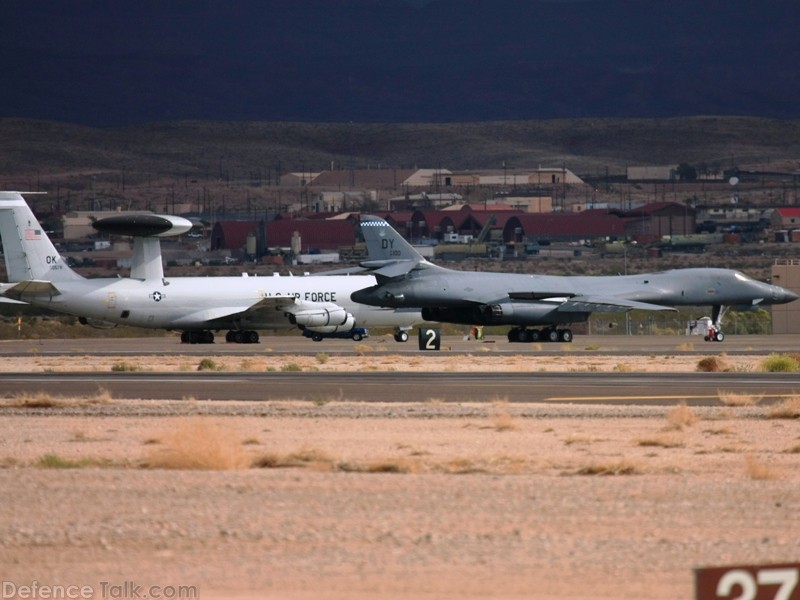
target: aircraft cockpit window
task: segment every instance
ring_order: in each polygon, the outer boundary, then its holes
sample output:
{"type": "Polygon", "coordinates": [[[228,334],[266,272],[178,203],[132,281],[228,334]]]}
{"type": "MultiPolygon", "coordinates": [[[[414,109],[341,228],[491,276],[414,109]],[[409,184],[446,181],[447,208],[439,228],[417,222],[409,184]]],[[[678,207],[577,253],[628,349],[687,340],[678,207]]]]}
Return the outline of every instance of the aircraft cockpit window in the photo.
{"type": "Polygon", "coordinates": [[[746,282],[751,281],[751,279],[742,273],[738,271],[734,273],[735,278],[740,281],[746,282]]]}

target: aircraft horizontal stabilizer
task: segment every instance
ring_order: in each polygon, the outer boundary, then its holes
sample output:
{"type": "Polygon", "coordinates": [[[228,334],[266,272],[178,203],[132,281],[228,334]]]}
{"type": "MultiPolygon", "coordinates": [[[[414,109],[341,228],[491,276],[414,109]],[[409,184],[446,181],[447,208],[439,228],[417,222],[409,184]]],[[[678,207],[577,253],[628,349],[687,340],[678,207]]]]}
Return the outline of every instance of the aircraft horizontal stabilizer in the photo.
{"type": "Polygon", "coordinates": [[[420,261],[413,259],[401,259],[395,260],[391,259],[389,260],[371,260],[359,262],[360,266],[364,268],[377,277],[385,279],[390,279],[405,275],[415,269],[420,265],[420,261]]]}
{"type": "Polygon", "coordinates": [[[577,312],[581,313],[594,312],[626,312],[630,310],[669,311],[675,311],[676,309],[671,307],[629,300],[621,298],[580,295],[571,298],[559,306],[558,312],[577,312]]]}
{"type": "Polygon", "coordinates": [[[0,290],[0,294],[7,298],[24,302],[26,297],[36,296],[36,297],[60,295],[60,291],[50,281],[32,280],[28,280],[13,284],[0,290]]]}

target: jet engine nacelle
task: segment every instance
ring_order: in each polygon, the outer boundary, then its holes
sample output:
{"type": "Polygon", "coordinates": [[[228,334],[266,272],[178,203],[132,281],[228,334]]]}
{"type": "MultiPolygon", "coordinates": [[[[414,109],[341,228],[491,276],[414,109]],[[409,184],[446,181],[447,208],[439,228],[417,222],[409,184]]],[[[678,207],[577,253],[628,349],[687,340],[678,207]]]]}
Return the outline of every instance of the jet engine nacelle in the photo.
{"type": "Polygon", "coordinates": [[[430,307],[422,309],[422,317],[426,321],[481,325],[548,325],[552,324],[582,322],[588,319],[589,313],[573,312],[557,313],[558,304],[550,302],[507,302],[505,303],[477,305],[469,308],[430,307]]]}
{"type": "Polygon", "coordinates": [[[290,323],[322,333],[330,333],[340,331],[349,331],[355,325],[355,318],[342,307],[332,303],[302,303],[298,309],[287,313],[290,323]]]}
{"type": "Polygon", "coordinates": [[[354,315],[347,313],[347,319],[342,324],[338,325],[315,327],[306,327],[306,329],[320,333],[326,333],[347,332],[352,330],[355,326],[356,321],[354,315]]]}

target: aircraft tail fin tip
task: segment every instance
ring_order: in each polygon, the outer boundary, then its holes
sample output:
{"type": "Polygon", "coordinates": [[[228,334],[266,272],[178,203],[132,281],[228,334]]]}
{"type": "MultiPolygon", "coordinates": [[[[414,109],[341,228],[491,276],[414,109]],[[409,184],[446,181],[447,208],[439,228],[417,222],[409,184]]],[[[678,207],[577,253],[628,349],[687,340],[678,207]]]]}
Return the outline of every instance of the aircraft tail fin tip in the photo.
{"type": "Polygon", "coordinates": [[[392,260],[412,260],[422,262],[427,262],[423,256],[394,229],[386,220],[379,217],[366,215],[361,217],[361,230],[365,240],[370,261],[381,260],[385,261],[392,260]]]}

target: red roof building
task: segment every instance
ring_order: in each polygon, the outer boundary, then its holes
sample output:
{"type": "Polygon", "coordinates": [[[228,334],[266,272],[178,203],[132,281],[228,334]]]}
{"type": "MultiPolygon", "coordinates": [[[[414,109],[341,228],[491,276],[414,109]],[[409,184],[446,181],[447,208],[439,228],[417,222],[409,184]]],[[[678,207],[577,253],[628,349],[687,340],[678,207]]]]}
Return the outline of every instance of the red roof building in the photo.
{"type": "Polygon", "coordinates": [[[615,211],[595,209],[575,213],[529,213],[513,216],[508,219],[503,230],[503,238],[505,242],[532,242],[542,239],[546,239],[550,241],[574,241],[604,237],[616,238],[625,236],[625,225],[628,220],[615,211]]]}

